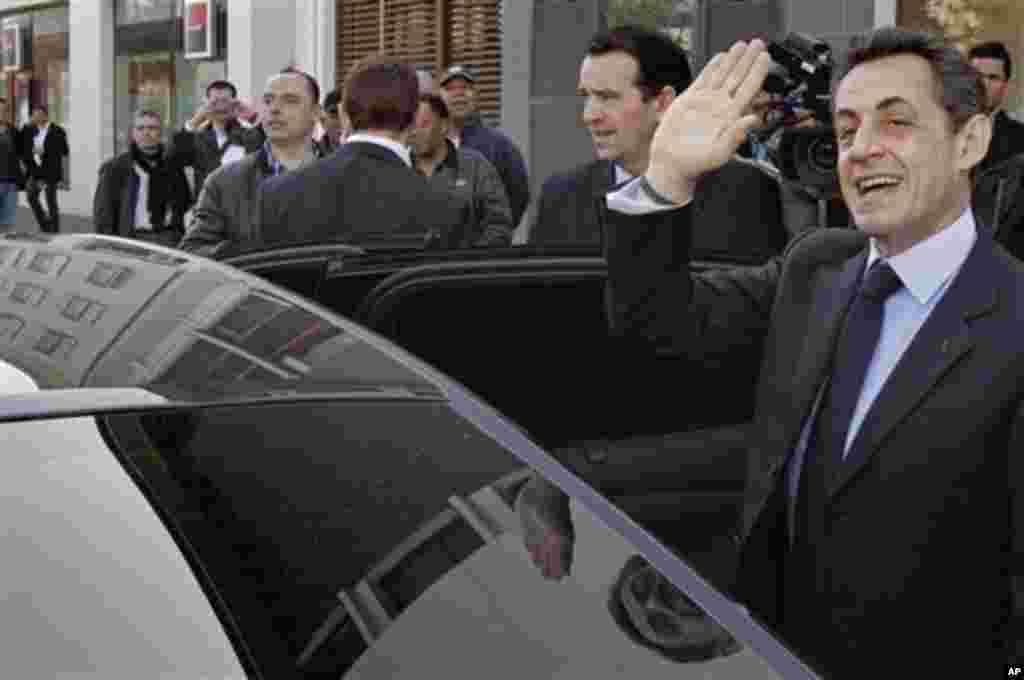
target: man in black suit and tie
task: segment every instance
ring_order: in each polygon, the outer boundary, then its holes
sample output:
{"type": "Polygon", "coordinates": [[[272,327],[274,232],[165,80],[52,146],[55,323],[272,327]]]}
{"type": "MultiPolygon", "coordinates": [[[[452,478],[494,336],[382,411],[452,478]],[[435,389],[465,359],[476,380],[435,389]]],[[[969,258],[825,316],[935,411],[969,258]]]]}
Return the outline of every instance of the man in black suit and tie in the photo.
{"type": "MultiPolygon", "coordinates": [[[[694,274],[688,264],[694,192],[698,177],[725,162],[757,119],[744,115],[771,63],[759,40],[717,56],[660,120],[646,174],[608,197],[608,307],[612,331],[645,347],[697,356],[723,345],[764,343],[742,515],[735,537],[739,559],[732,594],[827,677],[993,677],[1021,657],[1018,581],[1022,570],[1024,387],[1024,270],[976,223],[970,205],[972,172],[985,155],[992,134],[981,83],[960,52],[928,36],[890,28],[869,35],[838,79],[833,102],[842,192],[858,229],[818,229],[796,239],[782,256],[766,265],[694,274]]],[[[553,502],[546,529],[528,546],[547,577],[564,575],[570,535],[553,502]]]]}
{"type": "Polygon", "coordinates": [[[354,244],[454,247],[463,241],[468,226],[469,204],[458,195],[435,186],[414,171],[407,142],[419,104],[419,86],[415,69],[395,58],[374,56],[357,65],[347,79],[343,104],[353,130],[347,140],[333,155],[286,175],[267,180],[262,187],[261,225],[265,244],[338,241],[354,244]]]}
{"type": "Polygon", "coordinates": [[[41,231],[45,233],[58,233],[60,217],[58,199],[58,189],[69,190],[68,171],[69,146],[65,129],[48,119],[48,110],[42,106],[36,106],[32,111],[30,123],[23,127],[21,138],[22,157],[28,171],[26,188],[27,198],[41,231]],[[46,207],[44,211],[39,199],[40,193],[45,193],[46,207]]]}
{"type": "MultiPolygon", "coordinates": [[[[556,173],[544,182],[528,238],[529,243],[558,244],[602,243],[603,204],[600,199],[610,188],[645,172],[649,159],[650,145],[659,119],[675,96],[685,90],[692,80],[686,52],[670,38],[658,32],[628,25],[600,32],[592,38],[581,65],[578,88],[582,103],[582,121],[592,138],[597,159],[565,172],[556,173]]],[[[701,257],[730,255],[762,262],[782,252],[789,238],[783,220],[780,186],[775,180],[751,164],[734,159],[702,178],[695,209],[694,251],[701,257]],[[756,230],[743,227],[756,220],[761,226],[756,230]]]]}

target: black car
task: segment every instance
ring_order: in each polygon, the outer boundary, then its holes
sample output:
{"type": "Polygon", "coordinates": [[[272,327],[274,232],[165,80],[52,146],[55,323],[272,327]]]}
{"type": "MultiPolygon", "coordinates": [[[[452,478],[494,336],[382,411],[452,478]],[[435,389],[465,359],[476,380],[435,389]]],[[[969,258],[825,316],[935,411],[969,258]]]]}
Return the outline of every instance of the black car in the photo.
{"type": "Polygon", "coordinates": [[[6,461],[2,545],[8,566],[4,613],[4,666],[10,677],[295,678],[510,677],[815,677],[783,645],[713,584],[727,576],[742,475],[743,426],[709,429],[748,418],[741,394],[687,406],[668,389],[678,380],[727,380],[728,369],[635,357],[608,336],[601,311],[602,262],[598,257],[539,252],[466,254],[369,253],[329,246],[250,255],[235,268],[163,248],[99,236],[5,235],[0,241],[0,415],[6,461]],[[570,496],[577,550],[571,575],[557,583],[543,579],[524,550],[516,499],[525,483],[541,478],[570,496]],[[643,462],[666,468],[663,487],[606,489],[601,476],[643,462]]]}

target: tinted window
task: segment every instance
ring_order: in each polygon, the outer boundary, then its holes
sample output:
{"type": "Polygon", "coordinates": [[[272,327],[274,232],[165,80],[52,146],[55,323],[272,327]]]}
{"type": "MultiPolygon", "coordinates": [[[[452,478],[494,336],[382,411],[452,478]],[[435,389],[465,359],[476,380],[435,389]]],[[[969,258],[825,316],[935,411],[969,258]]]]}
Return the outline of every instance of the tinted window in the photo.
{"type": "Polygon", "coordinates": [[[624,677],[778,677],[765,662],[701,613],[700,608],[646,565],[634,546],[575,500],[570,504],[577,546],[571,576],[557,583],[543,579],[524,548],[515,502],[531,474],[527,467],[440,401],[423,398],[385,401],[341,400],[328,403],[220,407],[170,414],[107,416],[101,421],[112,442],[220,596],[267,677],[607,677],[609,669],[624,677]]]}

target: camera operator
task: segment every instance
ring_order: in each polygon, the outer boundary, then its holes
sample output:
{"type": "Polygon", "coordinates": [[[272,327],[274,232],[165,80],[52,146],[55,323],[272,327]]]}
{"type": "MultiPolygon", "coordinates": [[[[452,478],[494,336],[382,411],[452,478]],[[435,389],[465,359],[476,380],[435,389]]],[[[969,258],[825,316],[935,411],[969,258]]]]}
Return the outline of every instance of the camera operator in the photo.
{"type": "Polygon", "coordinates": [[[171,153],[175,161],[194,170],[194,195],[199,194],[208,175],[224,163],[240,160],[246,153],[254,153],[263,147],[265,136],[261,128],[243,118],[245,110],[237,98],[237,88],[228,81],[218,80],[210,83],[206,89],[206,102],[173,138],[171,153]]]}

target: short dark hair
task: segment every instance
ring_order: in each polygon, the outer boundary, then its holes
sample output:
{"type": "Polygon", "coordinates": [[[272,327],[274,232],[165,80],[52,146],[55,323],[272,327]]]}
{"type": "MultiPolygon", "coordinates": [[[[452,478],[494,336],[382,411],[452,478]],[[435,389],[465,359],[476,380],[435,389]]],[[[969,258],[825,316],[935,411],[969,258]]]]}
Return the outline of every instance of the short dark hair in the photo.
{"type": "Polygon", "coordinates": [[[323,102],[323,108],[325,112],[332,113],[337,112],[341,99],[341,94],[339,90],[335,89],[327,93],[323,102]]]}
{"type": "Polygon", "coordinates": [[[44,105],[38,104],[31,107],[31,112],[40,111],[48,116],[48,108],[44,105]]]}
{"type": "Polygon", "coordinates": [[[692,75],[686,51],[666,35],[634,25],[626,24],[599,33],[592,38],[587,49],[587,55],[596,56],[619,51],[629,54],[637,61],[639,74],[636,84],[647,98],[655,97],[665,86],[672,86],[677,96],[691,85],[692,75]]]}
{"type": "Polygon", "coordinates": [[[318,105],[320,98],[320,87],[316,79],[312,76],[293,65],[290,65],[280,71],[278,75],[296,75],[305,79],[307,84],[307,88],[312,98],[314,105],[318,105]]]}
{"type": "Polygon", "coordinates": [[[398,132],[406,130],[413,124],[418,107],[419,89],[418,79],[412,66],[394,57],[382,55],[372,55],[358,62],[346,80],[344,91],[344,108],[354,131],[373,129],[392,130],[398,132]]]}
{"type": "Polygon", "coordinates": [[[1009,80],[1012,74],[1012,60],[1009,52],[1006,47],[1002,42],[994,41],[989,41],[974,46],[969,52],[968,59],[983,58],[987,58],[999,60],[1003,61],[1005,78],[1009,80]]]}
{"type": "Polygon", "coordinates": [[[984,86],[978,72],[969,64],[960,51],[948,44],[940,36],[893,27],[884,27],[869,33],[861,46],[850,51],[844,67],[838,70],[833,85],[833,95],[842,80],[857,66],[888,57],[904,55],[915,55],[924,59],[930,66],[934,77],[936,100],[947,112],[951,121],[953,131],[959,131],[973,116],[983,113],[985,99],[984,86]]]}
{"type": "Polygon", "coordinates": [[[226,80],[216,80],[209,83],[206,87],[205,92],[205,96],[209,98],[211,90],[217,89],[222,90],[229,90],[232,98],[237,98],[237,89],[234,84],[226,80]]]}
{"type": "Polygon", "coordinates": [[[419,102],[428,104],[437,116],[443,119],[447,119],[451,116],[447,105],[442,97],[435,93],[425,93],[419,95],[419,102]]]}

